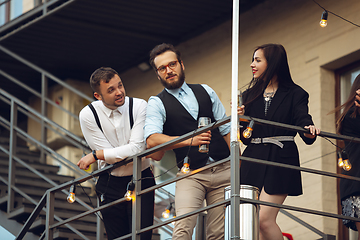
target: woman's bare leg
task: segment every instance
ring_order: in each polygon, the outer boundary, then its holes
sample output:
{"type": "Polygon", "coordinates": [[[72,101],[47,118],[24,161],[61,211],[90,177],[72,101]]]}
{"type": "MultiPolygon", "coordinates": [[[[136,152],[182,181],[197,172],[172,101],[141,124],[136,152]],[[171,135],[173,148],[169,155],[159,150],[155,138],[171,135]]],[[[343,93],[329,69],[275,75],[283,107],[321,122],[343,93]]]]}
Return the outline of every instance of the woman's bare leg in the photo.
{"type": "MultiPolygon", "coordinates": [[[[261,205],[260,208],[259,216],[260,222],[260,240],[283,240],[283,236],[281,231],[279,227],[276,222],[277,215],[280,209],[272,207],[263,205],[261,205]]],[[[283,203],[287,196],[286,194],[280,195],[270,195],[265,192],[263,187],[261,191],[260,196],[260,200],[263,201],[279,204],[283,203]]]]}

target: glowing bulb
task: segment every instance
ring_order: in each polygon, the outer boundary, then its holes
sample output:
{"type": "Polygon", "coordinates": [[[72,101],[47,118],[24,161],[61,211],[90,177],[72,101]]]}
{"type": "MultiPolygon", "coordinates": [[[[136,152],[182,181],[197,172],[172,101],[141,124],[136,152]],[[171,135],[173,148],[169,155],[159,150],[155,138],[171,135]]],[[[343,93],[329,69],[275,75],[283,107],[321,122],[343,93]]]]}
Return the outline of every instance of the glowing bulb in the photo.
{"type": "Polygon", "coordinates": [[[189,172],[190,172],[189,163],[184,163],[182,169],[181,167],[181,172],[185,174],[189,172]]]}
{"type": "Polygon", "coordinates": [[[322,27],[326,27],[327,25],[327,21],[328,13],[329,12],[325,11],[322,13],[322,15],[320,23],[321,28],[322,27]]]}
{"type": "Polygon", "coordinates": [[[71,203],[75,202],[75,193],[69,193],[68,198],[67,196],[67,200],[70,204],[71,203]]]}
{"type": "Polygon", "coordinates": [[[168,209],[164,209],[166,210],[162,213],[162,217],[166,219],[170,217],[170,210],[168,209]]]}
{"type": "Polygon", "coordinates": [[[125,193],[124,197],[127,201],[131,201],[132,199],[132,191],[129,190],[125,193]]]}
{"type": "Polygon", "coordinates": [[[345,161],[344,159],[344,164],[343,168],[346,172],[347,171],[351,170],[352,166],[348,159],[346,159],[345,161]]]}
{"type": "Polygon", "coordinates": [[[174,221],[172,222],[170,222],[174,225],[175,225],[175,220],[176,216],[174,214],[173,219],[174,221]]]}
{"type": "Polygon", "coordinates": [[[181,172],[185,174],[189,172],[190,172],[189,163],[189,159],[187,155],[184,159],[183,167],[181,168],[181,172]]]}
{"type": "Polygon", "coordinates": [[[68,198],[67,196],[67,200],[70,204],[71,203],[75,202],[75,185],[72,185],[70,188],[68,198]]]}
{"type": "Polygon", "coordinates": [[[247,139],[251,137],[252,135],[254,123],[254,120],[251,120],[248,126],[244,131],[243,134],[244,138],[248,138],[247,139]]]}
{"type": "Polygon", "coordinates": [[[343,167],[344,163],[341,157],[338,159],[338,165],[339,167],[343,167]]]}
{"type": "Polygon", "coordinates": [[[128,184],[127,187],[127,191],[124,196],[124,197],[127,201],[131,201],[133,198],[133,191],[135,187],[135,185],[132,179],[128,184]]]}
{"type": "Polygon", "coordinates": [[[339,151],[337,152],[338,160],[338,165],[339,167],[343,167],[344,164],[341,152],[339,151]]]}

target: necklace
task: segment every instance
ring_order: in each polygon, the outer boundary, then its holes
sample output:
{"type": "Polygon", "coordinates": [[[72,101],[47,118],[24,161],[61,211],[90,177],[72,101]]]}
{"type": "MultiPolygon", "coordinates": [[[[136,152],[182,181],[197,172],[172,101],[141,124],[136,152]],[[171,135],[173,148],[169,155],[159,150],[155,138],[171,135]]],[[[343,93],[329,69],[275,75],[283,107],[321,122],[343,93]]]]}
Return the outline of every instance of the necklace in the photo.
{"type": "Polygon", "coordinates": [[[267,103],[273,96],[275,92],[276,91],[271,91],[273,92],[264,92],[264,98],[267,103]]]}

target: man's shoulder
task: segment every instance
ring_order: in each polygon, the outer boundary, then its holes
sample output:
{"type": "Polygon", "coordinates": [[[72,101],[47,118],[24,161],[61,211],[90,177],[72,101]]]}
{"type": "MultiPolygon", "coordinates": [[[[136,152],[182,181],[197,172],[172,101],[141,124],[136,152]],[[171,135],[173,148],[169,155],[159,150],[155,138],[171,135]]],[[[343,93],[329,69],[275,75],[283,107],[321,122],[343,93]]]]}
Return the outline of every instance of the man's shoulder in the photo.
{"type": "Polygon", "coordinates": [[[147,103],[146,100],[140,98],[132,97],[134,103],[142,104],[146,103],[145,104],[147,103]]]}
{"type": "Polygon", "coordinates": [[[96,109],[102,104],[101,101],[97,100],[94,101],[89,104],[84,106],[80,112],[80,114],[82,113],[86,113],[91,112],[90,104],[96,109]]]}
{"type": "MultiPolygon", "coordinates": [[[[82,110],[80,111],[79,115],[79,119],[80,121],[88,118],[92,116],[93,114],[91,108],[90,109],[89,105],[85,105],[87,106],[84,106],[82,110]]],[[[91,104],[95,109],[96,110],[97,110],[101,103],[101,101],[95,100],[97,101],[93,101],[91,104]]]]}

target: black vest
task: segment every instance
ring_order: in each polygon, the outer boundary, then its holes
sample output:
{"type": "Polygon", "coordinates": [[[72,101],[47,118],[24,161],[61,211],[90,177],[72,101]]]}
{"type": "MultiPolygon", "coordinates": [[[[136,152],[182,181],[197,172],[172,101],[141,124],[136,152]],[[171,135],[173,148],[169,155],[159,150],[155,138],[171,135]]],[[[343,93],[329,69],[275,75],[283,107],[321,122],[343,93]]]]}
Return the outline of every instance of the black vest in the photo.
{"type": "MultiPolygon", "coordinates": [[[[166,120],[163,127],[163,133],[170,136],[181,136],[198,128],[198,118],[196,121],[190,114],[174,96],[170,94],[164,89],[162,92],[157,95],[162,101],[166,112],[166,120]]],[[[222,160],[230,155],[229,147],[223,137],[220,133],[218,128],[212,130],[212,136],[208,153],[200,153],[198,150],[198,146],[194,146],[190,147],[190,152],[188,147],[173,149],[175,153],[178,167],[181,168],[183,164],[183,161],[189,150],[188,158],[189,156],[190,169],[194,170],[205,166],[210,155],[215,161],[222,160]]],[[[204,88],[198,84],[187,84],[193,91],[199,105],[199,112],[198,117],[210,117],[212,123],[215,121],[212,110],[212,103],[210,97],[204,88]]]]}

